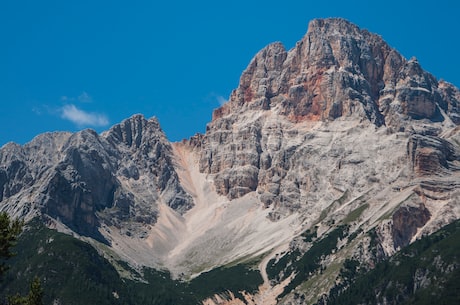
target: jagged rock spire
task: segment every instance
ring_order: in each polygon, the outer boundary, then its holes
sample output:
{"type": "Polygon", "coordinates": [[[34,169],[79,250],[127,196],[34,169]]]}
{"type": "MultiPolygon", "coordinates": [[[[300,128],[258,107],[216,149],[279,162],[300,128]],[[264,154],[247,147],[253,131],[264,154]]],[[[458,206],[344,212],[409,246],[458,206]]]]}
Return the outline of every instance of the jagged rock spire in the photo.
{"type": "Polygon", "coordinates": [[[344,19],[329,18],[310,21],[308,32],[293,48],[287,52],[281,43],[274,43],[261,50],[251,61],[241,77],[239,86],[232,94],[229,102],[214,112],[214,119],[249,108],[264,110],[274,109],[296,122],[304,120],[333,120],[339,118],[364,118],[379,126],[386,124],[396,129],[403,128],[405,118],[416,119],[443,120],[442,111],[455,123],[459,123],[457,115],[459,105],[458,90],[449,93],[432,75],[424,71],[415,59],[407,60],[378,36],[360,28],[344,19]]]}

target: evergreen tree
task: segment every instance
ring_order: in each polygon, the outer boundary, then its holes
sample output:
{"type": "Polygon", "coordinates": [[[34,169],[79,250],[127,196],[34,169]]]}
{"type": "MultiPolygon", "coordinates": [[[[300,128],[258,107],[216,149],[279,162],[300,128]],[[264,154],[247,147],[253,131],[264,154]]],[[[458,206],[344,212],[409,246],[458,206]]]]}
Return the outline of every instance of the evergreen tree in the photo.
{"type": "Polygon", "coordinates": [[[22,296],[18,294],[16,294],[16,295],[8,297],[8,303],[7,301],[6,305],[26,305],[27,299],[27,298],[22,296]]]}
{"type": "Polygon", "coordinates": [[[27,297],[27,305],[43,305],[42,299],[43,297],[43,289],[42,289],[40,281],[38,277],[35,277],[31,284],[30,289],[29,295],[27,297]]]}
{"type": "Polygon", "coordinates": [[[0,215],[0,278],[4,273],[7,269],[5,262],[7,259],[11,258],[14,254],[11,249],[14,246],[18,236],[22,230],[23,222],[18,220],[11,220],[9,216],[6,212],[1,212],[0,215]]]}
{"type": "MultiPolygon", "coordinates": [[[[9,216],[6,212],[1,212],[0,215],[0,280],[7,269],[6,260],[15,255],[12,249],[16,242],[18,237],[22,230],[23,222],[19,220],[11,220],[9,216]]],[[[42,299],[43,297],[43,291],[39,278],[35,277],[31,284],[29,294],[25,297],[18,294],[8,297],[8,305],[43,305],[42,299]]]]}
{"type": "Polygon", "coordinates": [[[7,305],[43,305],[43,300],[42,302],[43,294],[43,289],[42,289],[40,281],[38,277],[35,277],[30,286],[30,290],[28,296],[24,297],[18,294],[8,297],[8,300],[7,305]]]}

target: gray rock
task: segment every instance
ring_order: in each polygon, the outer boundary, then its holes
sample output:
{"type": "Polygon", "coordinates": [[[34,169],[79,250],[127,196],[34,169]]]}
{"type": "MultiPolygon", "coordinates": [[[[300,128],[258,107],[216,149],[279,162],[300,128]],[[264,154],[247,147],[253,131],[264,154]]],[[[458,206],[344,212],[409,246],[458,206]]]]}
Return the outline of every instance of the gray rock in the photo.
{"type": "Polygon", "coordinates": [[[135,115],[100,135],[90,129],[75,133],[50,133],[39,136],[23,147],[15,144],[8,144],[0,150],[0,193],[1,208],[19,216],[29,218],[42,214],[58,220],[78,234],[95,238],[101,241],[107,242],[98,231],[103,222],[120,228],[128,223],[154,224],[157,218],[159,201],[161,200],[182,214],[193,206],[193,200],[181,186],[173,164],[171,148],[156,119],[145,120],[142,115],[135,115]]]}

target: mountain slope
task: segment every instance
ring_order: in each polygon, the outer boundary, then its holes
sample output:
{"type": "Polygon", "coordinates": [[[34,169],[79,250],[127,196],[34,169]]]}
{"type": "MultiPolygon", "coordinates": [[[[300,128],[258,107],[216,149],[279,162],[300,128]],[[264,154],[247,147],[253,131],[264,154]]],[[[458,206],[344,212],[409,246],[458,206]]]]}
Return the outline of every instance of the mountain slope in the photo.
{"type": "Polygon", "coordinates": [[[11,267],[6,276],[0,283],[0,301],[3,302],[6,295],[25,294],[29,288],[29,284],[36,275],[40,278],[45,292],[43,300],[45,304],[169,304],[185,305],[199,304],[201,300],[215,293],[225,293],[232,290],[234,294],[243,289],[247,291],[255,291],[261,282],[260,274],[249,265],[241,265],[213,270],[187,283],[172,280],[169,273],[145,268],[138,271],[134,270],[123,261],[115,261],[111,258],[102,257],[92,246],[71,236],[46,228],[39,219],[35,219],[26,226],[25,231],[20,237],[15,248],[17,255],[10,261],[11,267]]]}
{"type": "Polygon", "coordinates": [[[155,119],[146,120],[138,114],[116,126],[100,136],[91,130],[84,130],[75,134],[65,133],[49,133],[38,136],[23,147],[13,143],[6,144],[0,151],[1,168],[0,173],[0,184],[2,208],[15,216],[30,219],[39,214],[44,214],[60,222],[78,234],[95,238],[107,242],[99,231],[101,223],[107,222],[129,231],[126,221],[136,217],[136,222],[146,225],[154,224],[158,216],[157,206],[151,203],[161,201],[182,214],[193,205],[190,197],[181,188],[171,160],[171,147],[155,119]]]}
{"type": "Polygon", "coordinates": [[[433,234],[415,242],[386,261],[379,263],[374,269],[367,273],[358,275],[356,281],[347,289],[328,298],[327,304],[438,304],[457,304],[460,300],[460,295],[458,294],[460,274],[459,266],[460,240],[460,222],[456,221],[433,234]]]}
{"type": "MultiPolygon", "coordinates": [[[[122,262],[112,263],[102,257],[89,245],[72,237],[45,228],[38,220],[33,220],[27,227],[15,248],[18,254],[11,262],[12,267],[0,285],[0,300],[7,294],[24,293],[29,289],[28,284],[36,275],[41,278],[45,291],[44,304],[85,304],[89,303],[108,304],[130,304],[134,303],[153,304],[198,304],[205,298],[217,293],[221,299],[232,298],[236,301],[235,295],[244,298],[238,291],[255,292],[262,280],[256,271],[248,265],[220,268],[202,275],[188,283],[171,280],[168,273],[145,269],[142,276],[122,262]],[[118,272],[129,273],[138,277],[143,276],[148,282],[138,280],[134,277],[121,279],[118,272]]],[[[430,235],[425,237],[393,256],[390,260],[379,263],[373,270],[366,272],[359,268],[359,262],[348,260],[340,270],[340,280],[347,280],[337,282],[329,295],[320,300],[319,304],[323,304],[327,299],[327,304],[378,304],[384,302],[388,304],[431,304],[435,301],[440,304],[454,304],[458,299],[459,271],[458,243],[460,231],[459,220],[430,235]]],[[[297,293],[296,304],[303,304],[301,295],[297,293]]],[[[258,296],[261,304],[270,304],[258,296]]],[[[208,299],[208,305],[216,300],[208,299]]]]}
{"type": "Polygon", "coordinates": [[[350,259],[369,269],[414,241],[460,218],[460,91],[451,84],[438,80],[423,69],[416,59],[407,60],[377,36],[342,19],[319,19],[310,22],[308,33],[289,51],[279,43],[269,45],[257,54],[242,74],[238,88],[233,91],[227,104],[215,110],[205,132],[180,143],[169,143],[156,120],[135,115],[100,135],[88,129],[77,133],[52,133],[40,135],[26,145],[6,144],[0,151],[0,209],[27,220],[40,216],[48,226],[75,236],[91,244],[112,261],[125,261],[137,272],[146,267],[167,270],[174,279],[189,280],[220,266],[257,260],[263,282],[258,292],[217,295],[206,300],[206,304],[244,301],[249,304],[293,304],[314,303],[334,286],[341,269],[350,259]]]}

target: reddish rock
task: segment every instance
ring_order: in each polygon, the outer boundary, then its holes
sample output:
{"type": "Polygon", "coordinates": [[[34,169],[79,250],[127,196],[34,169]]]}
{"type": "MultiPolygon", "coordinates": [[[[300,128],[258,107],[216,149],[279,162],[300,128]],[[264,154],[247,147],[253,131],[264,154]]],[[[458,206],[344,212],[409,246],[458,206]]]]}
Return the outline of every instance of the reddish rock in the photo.
{"type": "Polygon", "coordinates": [[[460,120],[457,115],[460,96],[457,90],[443,82],[440,86],[434,77],[423,70],[416,59],[406,60],[396,51],[383,41],[381,37],[363,30],[343,19],[320,19],[311,21],[307,35],[292,49],[287,52],[281,43],[274,43],[261,50],[250,63],[242,75],[237,89],[232,92],[229,102],[214,112],[213,120],[247,109],[269,110],[281,103],[280,112],[295,122],[306,120],[332,120],[342,117],[364,117],[379,126],[383,124],[399,129],[404,123],[399,115],[415,119],[443,120],[438,107],[442,107],[457,125],[460,120]]]}
{"type": "Polygon", "coordinates": [[[455,162],[460,162],[460,154],[450,142],[435,136],[426,136],[417,134],[411,137],[407,145],[408,155],[412,165],[413,170],[417,176],[444,175],[451,167],[456,168],[455,162]]]}
{"type": "Polygon", "coordinates": [[[413,237],[417,232],[418,228],[423,227],[427,222],[430,219],[431,215],[429,211],[422,202],[417,206],[403,206],[398,209],[392,216],[393,224],[392,230],[394,246],[395,249],[399,249],[404,247],[408,245],[413,237]]]}

